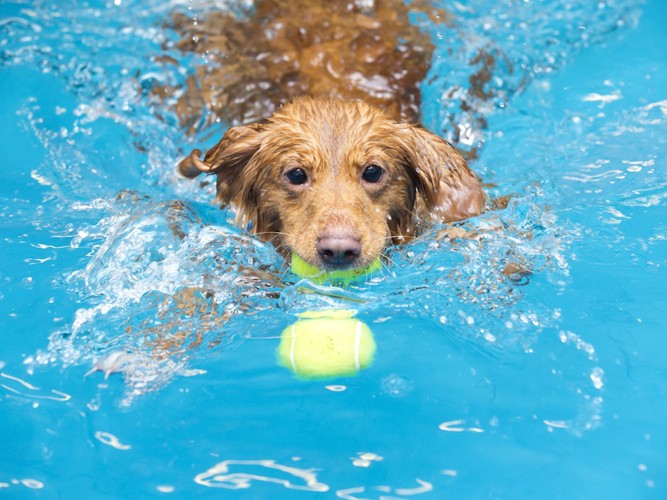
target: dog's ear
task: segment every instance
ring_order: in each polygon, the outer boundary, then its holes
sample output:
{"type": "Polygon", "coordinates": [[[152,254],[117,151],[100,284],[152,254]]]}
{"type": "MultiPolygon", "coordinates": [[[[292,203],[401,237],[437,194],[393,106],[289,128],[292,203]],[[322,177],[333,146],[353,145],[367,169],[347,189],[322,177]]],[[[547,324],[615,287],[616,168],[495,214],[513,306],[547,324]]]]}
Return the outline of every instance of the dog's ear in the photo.
{"type": "Polygon", "coordinates": [[[247,188],[249,177],[244,171],[246,166],[261,147],[263,136],[262,132],[264,127],[262,123],[248,125],[235,127],[228,129],[219,142],[207,152],[204,159],[200,159],[201,151],[197,149],[193,150],[190,155],[181,161],[178,166],[179,171],[183,176],[193,178],[203,172],[217,175],[217,198],[225,206],[232,202],[239,206],[247,206],[251,204],[245,198],[251,195],[251,190],[247,188]]]}
{"type": "Polygon", "coordinates": [[[218,169],[229,167],[234,168],[243,167],[259,148],[261,141],[260,133],[263,127],[262,122],[248,125],[235,127],[228,129],[218,143],[206,153],[204,160],[200,160],[201,150],[195,149],[179,163],[178,170],[184,177],[193,178],[202,173],[218,173],[218,169]]]}
{"type": "Polygon", "coordinates": [[[418,194],[415,210],[419,218],[436,222],[449,222],[461,220],[481,214],[485,204],[485,196],[479,181],[460,154],[450,143],[418,126],[410,125],[404,129],[405,161],[409,174],[415,183],[418,194]]]}

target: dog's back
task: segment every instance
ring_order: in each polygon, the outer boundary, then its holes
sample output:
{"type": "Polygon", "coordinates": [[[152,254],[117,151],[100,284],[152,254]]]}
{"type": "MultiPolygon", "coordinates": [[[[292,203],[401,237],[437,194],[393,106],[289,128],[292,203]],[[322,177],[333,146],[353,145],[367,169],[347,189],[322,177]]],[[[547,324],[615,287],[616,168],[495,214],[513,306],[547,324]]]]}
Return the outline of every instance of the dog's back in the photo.
{"type": "Polygon", "coordinates": [[[205,55],[208,64],[196,68],[196,74],[189,78],[184,92],[178,100],[177,109],[181,122],[192,131],[201,123],[206,110],[210,111],[204,119],[204,126],[220,119],[232,125],[254,122],[272,114],[278,107],[300,95],[339,97],[345,99],[359,99],[376,106],[392,117],[411,122],[419,122],[421,97],[419,87],[429,68],[433,49],[429,36],[409,21],[409,13],[421,12],[444,23],[447,13],[420,2],[411,2],[409,9],[403,0],[389,0],[370,2],[339,0],[316,2],[305,0],[257,0],[252,12],[245,16],[236,16],[228,12],[213,11],[194,22],[185,15],[173,15],[173,25],[180,35],[179,49],[205,55]]]}

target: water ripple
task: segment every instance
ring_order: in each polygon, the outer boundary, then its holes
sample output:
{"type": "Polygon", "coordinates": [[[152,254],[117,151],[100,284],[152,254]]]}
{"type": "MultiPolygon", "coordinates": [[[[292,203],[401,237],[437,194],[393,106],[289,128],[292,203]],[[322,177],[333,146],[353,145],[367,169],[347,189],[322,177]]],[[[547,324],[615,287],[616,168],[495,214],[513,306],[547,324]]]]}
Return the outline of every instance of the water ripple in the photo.
{"type": "Polygon", "coordinates": [[[329,491],[329,486],[319,481],[314,471],[282,465],[273,460],[226,460],[217,464],[203,473],[196,475],[194,481],[201,485],[213,488],[238,489],[246,489],[251,487],[254,481],[273,483],[281,485],[287,489],[304,491],[321,492],[329,491]]]}
{"type": "Polygon", "coordinates": [[[33,385],[26,381],[3,372],[0,372],[0,379],[2,379],[0,385],[8,394],[8,396],[25,398],[29,400],[48,400],[61,402],[65,402],[71,399],[70,395],[54,389],[42,389],[33,385]]]}

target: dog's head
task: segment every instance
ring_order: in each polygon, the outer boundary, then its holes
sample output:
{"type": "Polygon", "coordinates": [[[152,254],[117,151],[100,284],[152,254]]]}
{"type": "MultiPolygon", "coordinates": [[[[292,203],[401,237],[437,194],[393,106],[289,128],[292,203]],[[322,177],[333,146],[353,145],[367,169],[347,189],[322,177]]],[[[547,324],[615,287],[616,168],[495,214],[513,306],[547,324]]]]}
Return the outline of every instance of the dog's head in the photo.
{"type": "Polygon", "coordinates": [[[403,242],[413,238],[420,224],[427,221],[446,222],[459,220],[480,214],[485,198],[479,182],[460,155],[449,143],[418,126],[397,122],[376,108],[360,102],[347,102],[331,98],[298,98],[263,122],[229,129],[217,145],[208,152],[202,162],[197,149],[179,165],[181,173],[191,177],[203,171],[217,174],[217,197],[223,206],[233,205],[240,224],[250,224],[253,231],[263,239],[272,241],[283,254],[295,252],[308,263],[326,270],[362,267],[374,261],[389,244],[403,242]]]}

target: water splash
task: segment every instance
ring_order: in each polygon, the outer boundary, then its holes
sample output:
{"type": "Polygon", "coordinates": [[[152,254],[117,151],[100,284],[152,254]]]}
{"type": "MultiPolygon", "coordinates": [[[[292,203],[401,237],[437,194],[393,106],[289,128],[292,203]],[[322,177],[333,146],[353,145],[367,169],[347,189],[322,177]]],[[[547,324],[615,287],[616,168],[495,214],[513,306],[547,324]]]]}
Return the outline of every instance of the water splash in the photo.
{"type": "MultiPolygon", "coordinates": [[[[282,287],[277,258],[273,248],[229,226],[209,224],[205,216],[212,211],[205,206],[199,214],[195,206],[178,201],[162,202],[128,192],[120,194],[110,209],[112,213],[93,226],[82,228],[72,242],[73,247],[88,244],[94,249],[94,254],[84,269],[71,273],[67,278],[68,285],[82,297],[86,305],[78,309],[71,325],[51,336],[49,352],[66,364],[95,363],[95,368],[107,373],[122,372],[131,392],[136,395],[159,387],[176,374],[186,374],[191,355],[206,356],[233,345],[246,336],[245,328],[234,328],[234,321],[247,311],[260,312],[269,308],[282,287]]],[[[53,356],[37,356],[37,362],[50,362],[53,356]]]]}
{"type": "Polygon", "coordinates": [[[636,25],[642,0],[613,0],[595,3],[578,3],[567,0],[535,1],[512,0],[508,1],[488,1],[477,0],[469,2],[452,2],[447,4],[456,21],[453,30],[436,25],[432,29],[432,37],[440,41],[430,73],[424,84],[425,91],[437,97],[425,102],[423,107],[424,123],[467,149],[477,152],[487,138],[486,126],[491,115],[507,107],[515,95],[525,90],[533,80],[552,74],[582,49],[606,39],[613,32],[636,25]]]}

